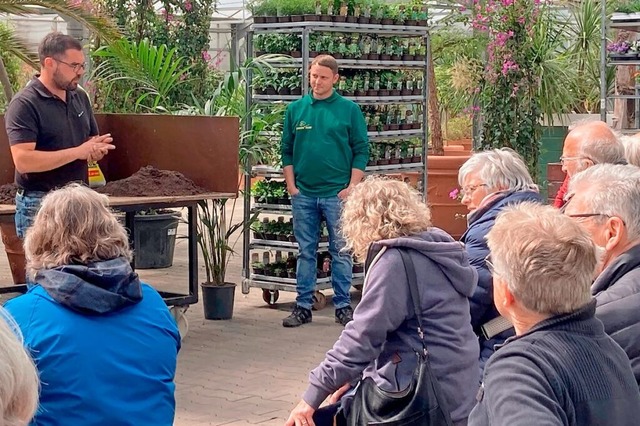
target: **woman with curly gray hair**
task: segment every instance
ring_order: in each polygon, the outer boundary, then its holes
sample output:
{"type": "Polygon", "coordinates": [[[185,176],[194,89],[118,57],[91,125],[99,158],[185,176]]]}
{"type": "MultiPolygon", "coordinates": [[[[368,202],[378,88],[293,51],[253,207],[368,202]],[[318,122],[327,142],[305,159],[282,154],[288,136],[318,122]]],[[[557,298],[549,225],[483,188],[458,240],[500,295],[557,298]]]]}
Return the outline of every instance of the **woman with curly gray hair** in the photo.
{"type": "Polygon", "coordinates": [[[130,266],[131,254],[126,231],[108,207],[107,197],[79,184],[72,184],[46,194],[25,240],[27,270],[35,285],[25,294],[9,301],[5,306],[17,322],[39,371],[42,383],[40,408],[34,420],[35,424],[83,425],[114,425],[119,424],[172,425],[175,411],[174,381],[180,338],[175,322],[157,291],[141,282],[130,266]]]}
{"type": "MultiPolygon", "coordinates": [[[[313,414],[329,395],[332,409],[342,406],[341,416],[349,410],[349,398],[343,396],[352,381],[360,377],[371,377],[380,388],[387,391],[400,392],[409,386],[418,361],[415,352],[421,345],[406,273],[401,251],[407,253],[414,265],[420,297],[420,317],[425,326],[425,340],[432,370],[440,385],[454,424],[464,424],[474,404],[478,383],[476,379],[478,347],[470,322],[468,297],[473,293],[477,278],[475,270],[469,263],[463,247],[445,232],[431,225],[429,209],[418,193],[402,182],[374,177],[370,177],[354,188],[345,202],[342,219],[342,231],[349,249],[360,259],[366,259],[366,277],[361,301],[355,309],[353,321],[348,324],[321,364],[311,372],[309,386],[285,425],[290,426],[333,424],[333,418],[328,423],[313,414]]],[[[325,414],[329,409],[324,408],[319,411],[325,414]]]]}

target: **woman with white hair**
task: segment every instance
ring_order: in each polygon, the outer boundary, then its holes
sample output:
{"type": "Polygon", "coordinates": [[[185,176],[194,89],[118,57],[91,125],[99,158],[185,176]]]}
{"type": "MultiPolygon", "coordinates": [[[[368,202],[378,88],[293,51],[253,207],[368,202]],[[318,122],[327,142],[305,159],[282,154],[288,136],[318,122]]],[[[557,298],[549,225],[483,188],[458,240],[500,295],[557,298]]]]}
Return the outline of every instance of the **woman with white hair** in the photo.
{"type": "Polygon", "coordinates": [[[484,261],[489,252],[485,237],[492,227],[498,214],[507,206],[526,201],[543,202],[522,158],[513,150],[505,148],[474,153],[460,168],[458,178],[463,196],[462,203],[467,206],[469,212],[467,215],[468,227],[461,239],[467,250],[471,264],[478,270],[478,285],[470,300],[472,326],[479,338],[480,350],[480,375],[487,360],[494,351],[494,346],[501,343],[513,333],[513,329],[500,316],[493,302],[493,289],[492,276],[484,261]]]}
{"type": "Polygon", "coordinates": [[[603,325],[596,317],[596,302],[591,296],[590,286],[598,263],[598,251],[588,232],[579,224],[553,207],[530,203],[523,203],[503,210],[487,237],[491,255],[487,261],[494,278],[494,299],[500,313],[514,324],[516,336],[508,339],[487,362],[477,404],[469,418],[469,426],[565,425],[570,426],[637,426],[640,418],[640,395],[627,355],[605,331],[603,325]]]}
{"type": "Polygon", "coordinates": [[[36,369],[29,355],[24,349],[20,329],[8,313],[0,306],[0,426],[24,426],[32,419],[38,404],[38,393],[39,381],[36,369]]]}
{"type": "MultiPolygon", "coordinates": [[[[345,203],[340,225],[348,247],[359,259],[365,259],[366,274],[362,298],[355,310],[353,320],[348,324],[321,364],[310,373],[308,388],[286,422],[286,426],[341,425],[340,414],[349,411],[349,398],[340,398],[354,379],[370,377],[383,391],[402,392],[411,384],[418,361],[416,353],[422,346],[402,253],[409,256],[414,266],[421,308],[420,317],[425,326],[424,337],[432,370],[440,385],[444,399],[454,425],[464,425],[474,404],[477,389],[478,347],[470,322],[468,297],[472,294],[477,277],[462,246],[443,231],[431,225],[429,209],[419,194],[403,182],[371,177],[354,187],[345,203]],[[331,393],[329,402],[336,403],[342,408],[335,423],[313,414],[331,393]]],[[[404,425],[424,425],[428,414],[425,409],[422,417],[404,425]]],[[[324,413],[337,405],[320,410],[324,413]]]]}
{"type": "Polygon", "coordinates": [[[160,295],[151,287],[141,282],[130,266],[131,254],[126,231],[108,207],[107,197],[79,184],[72,184],[46,195],[24,242],[28,273],[35,285],[25,294],[7,302],[6,308],[14,317],[24,336],[25,343],[36,363],[42,383],[40,408],[34,420],[36,425],[172,425],[175,412],[174,381],[180,338],[176,324],[160,295]]]}

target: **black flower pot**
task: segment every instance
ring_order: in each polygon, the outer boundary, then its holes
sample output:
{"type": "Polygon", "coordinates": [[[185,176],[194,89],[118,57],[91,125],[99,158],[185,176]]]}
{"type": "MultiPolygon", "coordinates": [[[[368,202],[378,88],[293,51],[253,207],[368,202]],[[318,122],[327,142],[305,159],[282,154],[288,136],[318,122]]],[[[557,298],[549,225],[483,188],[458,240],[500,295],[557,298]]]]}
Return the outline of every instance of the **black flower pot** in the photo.
{"type": "Polygon", "coordinates": [[[225,283],[222,285],[216,285],[203,283],[201,284],[202,294],[202,299],[205,319],[214,320],[227,320],[232,318],[233,312],[236,284],[230,283],[225,283]]]}

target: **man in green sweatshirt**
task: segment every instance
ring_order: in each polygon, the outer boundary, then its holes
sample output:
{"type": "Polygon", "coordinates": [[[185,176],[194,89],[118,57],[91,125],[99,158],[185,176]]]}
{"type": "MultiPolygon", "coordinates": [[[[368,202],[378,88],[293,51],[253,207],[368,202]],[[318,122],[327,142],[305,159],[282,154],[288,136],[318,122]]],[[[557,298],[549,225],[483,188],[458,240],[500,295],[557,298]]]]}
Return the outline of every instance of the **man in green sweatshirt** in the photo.
{"type": "Polygon", "coordinates": [[[353,310],[350,304],[350,289],[352,278],[352,260],[350,255],[341,251],[345,244],[339,233],[339,224],[343,201],[348,195],[351,188],[362,180],[369,155],[367,128],[362,112],[357,104],[340,96],[332,87],[339,80],[337,60],[328,55],[319,55],[312,61],[309,74],[311,93],[290,104],[286,111],[281,146],[282,163],[288,192],[291,196],[295,236],[299,246],[296,275],[297,279],[297,292],[296,305],[291,315],[283,320],[283,327],[296,327],[312,321],[311,310],[316,284],[318,242],[321,230],[320,225],[324,217],[329,233],[329,251],[332,257],[331,270],[336,322],[345,325],[352,319],[353,310]]]}

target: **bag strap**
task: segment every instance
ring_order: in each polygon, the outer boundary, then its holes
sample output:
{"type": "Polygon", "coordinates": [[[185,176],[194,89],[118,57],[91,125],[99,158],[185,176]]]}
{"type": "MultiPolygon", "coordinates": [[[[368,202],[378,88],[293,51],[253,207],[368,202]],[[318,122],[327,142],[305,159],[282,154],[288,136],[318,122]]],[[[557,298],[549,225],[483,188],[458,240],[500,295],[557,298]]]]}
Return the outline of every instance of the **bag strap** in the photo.
{"type": "Polygon", "coordinates": [[[414,310],[415,315],[418,323],[418,328],[417,330],[423,347],[424,355],[427,355],[427,349],[424,337],[424,330],[421,318],[421,308],[419,290],[417,284],[417,277],[415,271],[414,264],[410,256],[406,250],[399,249],[405,269],[414,310]]]}

